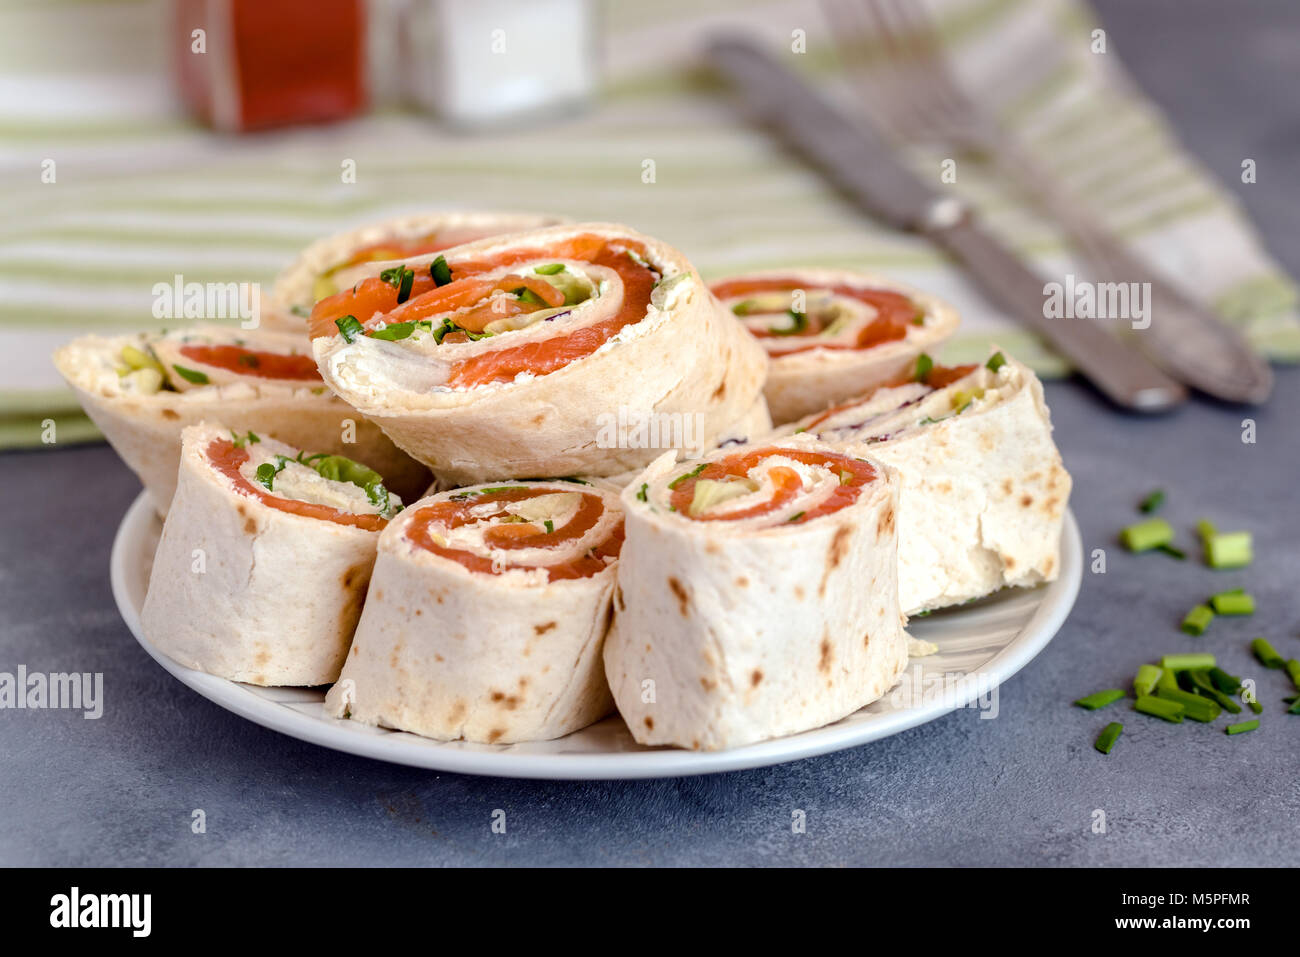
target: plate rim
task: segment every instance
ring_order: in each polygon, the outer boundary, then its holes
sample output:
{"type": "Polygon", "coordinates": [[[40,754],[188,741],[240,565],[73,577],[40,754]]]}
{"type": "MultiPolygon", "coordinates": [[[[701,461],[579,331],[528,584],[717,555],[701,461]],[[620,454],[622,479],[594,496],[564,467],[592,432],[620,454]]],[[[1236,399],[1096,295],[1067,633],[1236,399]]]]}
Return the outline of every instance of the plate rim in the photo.
{"type": "Polygon", "coordinates": [[[988,679],[956,702],[949,698],[898,710],[867,724],[834,724],[729,750],[704,752],[670,748],[614,753],[567,753],[521,754],[508,751],[471,751],[424,739],[415,747],[398,735],[375,736],[340,720],[314,717],[261,697],[236,682],[183,667],[152,646],[142,634],[138,610],[130,599],[126,583],[130,550],[156,513],[143,490],[126,510],[115,534],[110,557],[110,582],[114,600],[128,630],[150,657],[183,684],[220,707],[254,723],[302,741],[362,757],[431,770],[486,776],[554,780],[623,780],[678,777],[752,769],[805,759],[869,743],[929,722],[970,703],[978,694],[1001,685],[1036,657],[1057,634],[1074,607],[1082,583],[1082,540],[1072,510],[1067,507],[1062,526],[1060,576],[1045,586],[1046,595],[1033,610],[1020,633],[981,667],[980,674],[988,679]]]}

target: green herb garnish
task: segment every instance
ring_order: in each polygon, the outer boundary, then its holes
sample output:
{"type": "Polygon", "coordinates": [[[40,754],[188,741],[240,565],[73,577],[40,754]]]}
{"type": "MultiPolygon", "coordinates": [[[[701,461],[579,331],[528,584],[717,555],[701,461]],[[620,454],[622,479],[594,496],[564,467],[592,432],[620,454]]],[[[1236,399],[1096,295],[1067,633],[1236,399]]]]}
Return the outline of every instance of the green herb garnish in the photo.
{"type": "Polygon", "coordinates": [[[562,263],[555,263],[535,267],[534,272],[541,275],[555,275],[565,270],[565,265],[562,263]]]}
{"type": "Polygon", "coordinates": [[[1165,491],[1157,489],[1146,496],[1139,505],[1139,511],[1149,514],[1155,512],[1163,504],[1165,497],[1165,491]]]}
{"type": "Polygon", "coordinates": [[[787,523],[793,523],[797,522],[805,516],[806,512],[804,511],[800,511],[791,516],[787,521],[787,523]]]}
{"type": "Polygon", "coordinates": [[[1260,726],[1260,722],[1256,719],[1242,722],[1225,727],[1225,733],[1230,736],[1255,730],[1260,726]]]}
{"type": "Polygon", "coordinates": [[[440,287],[451,282],[451,271],[443,255],[438,255],[430,264],[430,274],[436,285],[440,287]]]}
{"type": "Polygon", "coordinates": [[[260,437],[250,430],[242,436],[235,432],[231,431],[232,442],[236,448],[243,448],[247,445],[261,442],[260,437]]]}
{"type": "Polygon", "coordinates": [[[544,524],[547,534],[552,534],[554,531],[554,525],[553,521],[548,519],[544,521],[544,524]]]}
{"type": "Polygon", "coordinates": [[[352,343],[360,335],[364,334],[364,329],[361,323],[353,315],[346,315],[335,320],[335,324],[341,334],[347,343],[352,343]]]}
{"type": "Polygon", "coordinates": [[[278,473],[283,467],[278,468],[269,461],[258,466],[255,473],[256,480],[261,484],[269,491],[273,491],[273,480],[278,473]]]}
{"type": "Polygon", "coordinates": [[[191,369],[175,364],[171,367],[184,379],[189,382],[195,384],[207,384],[211,381],[206,374],[200,371],[191,369]]]}
{"type": "Polygon", "coordinates": [[[1125,693],[1120,689],[1107,689],[1084,697],[1073,702],[1077,706],[1090,710],[1098,710],[1124,697],[1125,693]]]}
{"type": "Polygon", "coordinates": [[[1181,630],[1188,634],[1196,636],[1202,635],[1215,616],[1215,611],[1206,605],[1198,604],[1191,609],[1185,616],[1180,626],[1181,630]]]}
{"type": "Polygon", "coordinates": [[[1007,360],[1001,351],[997,351],[988,359],[985,365],[991,371],[996,373],[1005,365],[1007,360]]]}
{"type": "Polygon", "coordinates": [[[791,310],[787,310],[787,314],[791,317],[792,324],[787,327],[769,327],[768,332],[774,335],[778,335],[782,336],[799,334],[807,330],[808,326],[808,319],[806,313],[798,312],[791,310]]]}
{"type": "Polygon", "coordinates": [[[648,483],[643,483],[636,496],[638,501],[645,502],[648,500],[648,483]]]}
{"type": "Polygon", "coordinates": [[[1121,532],[1120,539],[1123,545],[1133,552],[1141,552],[1151,550],[1172,543],[1174,532],[1169,523],[1162,518],[1153,518],[1127,527],[1121,532]]]}
{"type": "Polygon", "coordinates": [[[934,364],[932,359],[927,353],[922,353],[917,357],[914,375],[914,380],[918,382],[924,383],[932,369],[934,364]]]}
{"type": "Polygon", "coordinates": [[[1120,736],[1123,729],[1123,724],[1116,722],[1110,722],[1103,730],[1097,739],[1094,745],[1095,749],[1104,754],[1109,754],[1113,746],[1120,736]]]}
{"type": "Polygon", "coordinates": [[[668,488],[672,490],[676,489],[679,485],[691,478],[697,476],[707,467],[707,463],[702,463],[691,471],[683,474],[679,476],[669,483],[668,488]]]}

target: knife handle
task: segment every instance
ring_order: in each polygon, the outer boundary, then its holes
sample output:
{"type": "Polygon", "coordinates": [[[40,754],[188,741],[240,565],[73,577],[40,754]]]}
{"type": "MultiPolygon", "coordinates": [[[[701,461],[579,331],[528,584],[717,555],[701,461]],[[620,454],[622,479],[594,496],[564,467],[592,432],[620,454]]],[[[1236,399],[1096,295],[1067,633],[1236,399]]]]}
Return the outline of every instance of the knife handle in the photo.
{"type": "Polygon", "coordinates": [[[980,227],[968,213],[953,220],[922,225],[921,231],[961,260],[989,298],[1003,306],[1015,318],[1042,335],[1109,399],[1124,408],[1147,413],[1164,411],[1186,400],[1186,389],[1146,359],[1142,353],[1103,329],[1097,322],[1087,319],[1050,319],[1044,315],[1044,281],[996,239],[980,227]]]}

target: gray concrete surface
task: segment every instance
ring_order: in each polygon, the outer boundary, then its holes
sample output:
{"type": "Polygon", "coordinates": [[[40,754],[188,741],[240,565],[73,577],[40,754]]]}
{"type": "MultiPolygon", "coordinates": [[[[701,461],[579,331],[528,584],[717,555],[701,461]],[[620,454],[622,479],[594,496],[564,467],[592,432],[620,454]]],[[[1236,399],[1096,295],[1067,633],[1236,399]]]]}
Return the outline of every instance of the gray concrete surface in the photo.
{"type": "MultiPolygon", "coordinates": [[[[1001,717],[984,722],[970,709],[860,749],[761,770],[678,780],[617,783],[528,782],[430,773],[338,754],[284,737],[226,713],[174,681],[137,646],[115,612],[106,572],[111,538],[138,485],[105,446],[0,456],[4,509],[0,551],[0,671],[103,671],[106,713],[96,722],[65,711],[0,711],[0,864],[469,865],[627,864],[1202,865],[1294,864],[1300,847],[1300,719],[1283,714],[1284,678],[1253,665],[1246,642],[1262,633],[1287,655],[1300,656],[1300,512],[1298,508],[1300,369],[1281,369],[1274,402],[1256,413],[1258,443],[1240,443],[1242,411],[1200,402],[1164,420],[1124,419],[1078,383],[1048,386],[1060,446],[1076,482],[1072,502],[1087,548],[1107,548],[1107,574],[1087,574],[1075,613],[1046,651],[1001,689],[1001,717]],[[1229,670],[1258,677],[1266,710],[1260,732],[1229,739],[1218,727],[1167,724],[1123,710],[1093,714],[1068,706],[1080,694],[1127,683],[1137,665],[1170,650],[1212,649],[1229,670]],[[1134,518],[1133,504],[1154,486],[1168,489],[1167,517],[1184,528],[1202,516],[1255,533],[1257,561],[1248,572],[1213,572],[1197,562],[1125,554],[1114,545],[1114,532],[1134,518]],[[1206,638],[1188,639],[1175,627],[1184,611],[1211,591],[1240,584],[1256,595],[1260,609],[1252,619],[1220,619],[1206,638]],[[1108,759],[1090,748],[1095,733],[1112,718],[1125,721],[1126,733],[1108,759]],[[192,835],[189,815],[198,807],[207,813],[207,834],[192,835]],[[807,834],[790,833],[793,809],[807,812],[807,834]],[[507,834],[490,832],[493,810],[506,810],[507,834]],[[1106,811],[1107,833],[1092,833],[1095,809],[1106,811]]],[[[1299,111],[1292,68],[1300,48],[1300,7],[1292,2],[1108,1],[1098,4],[1119,52],[1210,167],[1231,183],[1243,155],[1259,161],[1260,185],[1237,189],[1289,269],[1300,273],[1299,111]]]]}

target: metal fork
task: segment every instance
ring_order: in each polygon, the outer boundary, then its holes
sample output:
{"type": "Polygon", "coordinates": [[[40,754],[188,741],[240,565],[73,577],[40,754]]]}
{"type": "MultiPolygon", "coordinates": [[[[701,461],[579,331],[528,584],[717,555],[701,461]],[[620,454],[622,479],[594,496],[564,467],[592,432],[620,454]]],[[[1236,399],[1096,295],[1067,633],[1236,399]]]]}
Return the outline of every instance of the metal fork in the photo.
{"type": "Polygon", "coordinates": [[[1032,199],[1064,230],[1101,279],[1113,282],[1150,282],[1152,322],[1138,339],[1152,360],[1183,381],[1217,397],[1233,401],[1264,402],[1272,389],[1271,369],[1236,331],[1162,279],[1058,184],[1058,179],[966,95],[951,70],[940,38],[918,0],[822,0],[840,53],[863,107],[893,138],[905,142],[943,145],[986,156],[1023,186],[1032,199]],[[865,55],[860,44],[863,39],[873,41],[874,55],[865,55]]]}

